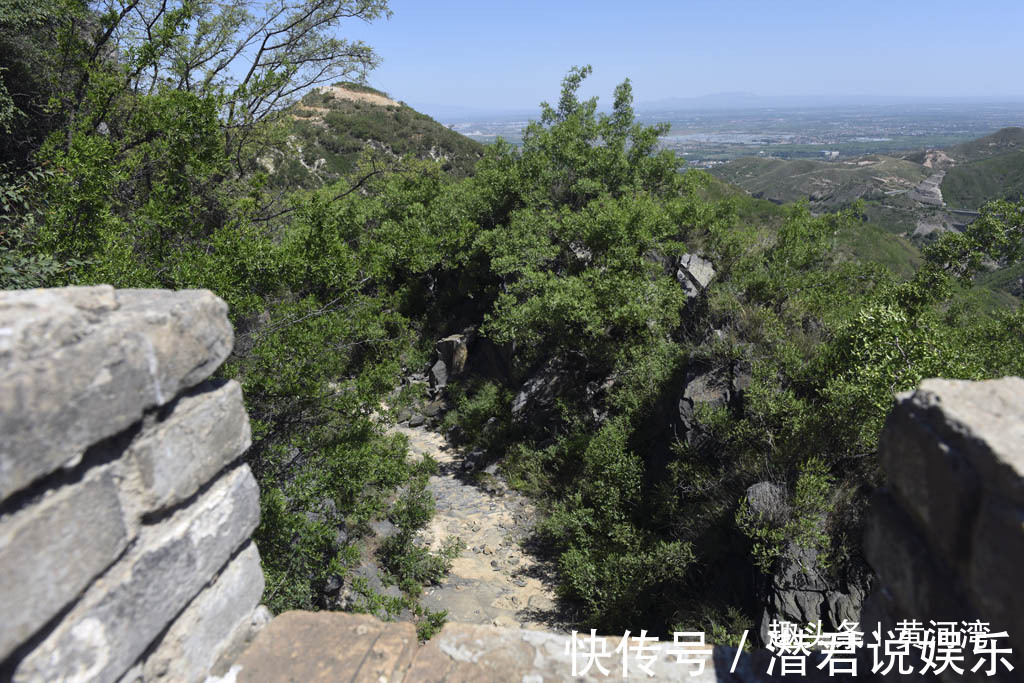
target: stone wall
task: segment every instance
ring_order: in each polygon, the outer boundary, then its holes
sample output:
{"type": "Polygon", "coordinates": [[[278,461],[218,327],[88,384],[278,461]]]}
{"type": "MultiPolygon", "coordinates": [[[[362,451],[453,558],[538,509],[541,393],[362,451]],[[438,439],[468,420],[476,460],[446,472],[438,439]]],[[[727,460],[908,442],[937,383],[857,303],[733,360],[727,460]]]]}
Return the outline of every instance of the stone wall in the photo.
{"type": "Polygon", "coordinates": [[[258,554],[250,538],[259,520],[257,482],[240,458],[251,442],[239,384],[207,379],[231,352],[233,337],[225,303],[207,291],[117,290],[100,287],[0,292],[0,644],[0,681],[196,681],[229,664],[267,615],[258,605],[264,584],[258,554]]]}
{"type": "MultiPolygon", "coordinates": [[[[1024,590],[1020,584],[1024,561],[1024,379],[1014,377],[977,382],[934,379],[923,381],[917,391],[901,396],[889,417],[880,439],[879,456],[889,484],[874,494],[865,541],[865,554],[877,574],[876,588],[865,605],[861,625],[880,623],[888,630],[899,620],[915,619],[928,626],[929,622],[979,620],[990,623],[992,632],[1006,631],[1016,658],[1009,659],[1018,670],[1005,680],[1019,680],[1024,650],[1024,590]]],[[[964,680],[955,674],[948,680],[964,680]]]]}

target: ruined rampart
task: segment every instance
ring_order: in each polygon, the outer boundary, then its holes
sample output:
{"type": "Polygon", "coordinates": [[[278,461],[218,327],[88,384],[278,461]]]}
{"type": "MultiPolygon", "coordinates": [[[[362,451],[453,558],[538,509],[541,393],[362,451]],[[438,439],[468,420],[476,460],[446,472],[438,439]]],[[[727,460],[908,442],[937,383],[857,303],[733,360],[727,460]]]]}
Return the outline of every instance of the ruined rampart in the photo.
{"type": "Polygon", "coordinates": [[[238,383],[207,380],[232,349],[233,337],[225,303],[207,291],[118,290],[102,287],[0,292],[0,663],[0,678],[27,681],[203,680],[220,662],[225,665],[249,638],[264,584],[258,554],[250,538],[259,517],[258,488],[248,468],[238,460],[250,443],[249,425],[238,383]]]}

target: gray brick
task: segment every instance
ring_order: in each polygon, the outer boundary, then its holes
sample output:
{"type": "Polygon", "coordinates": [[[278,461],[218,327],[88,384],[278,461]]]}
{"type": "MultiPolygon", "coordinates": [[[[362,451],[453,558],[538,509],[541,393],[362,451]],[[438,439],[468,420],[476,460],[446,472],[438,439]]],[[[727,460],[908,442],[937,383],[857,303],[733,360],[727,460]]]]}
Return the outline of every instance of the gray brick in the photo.
{"type": "Polygon", "coordinates": [[[83,481],[52,492],[42,500],[0,521],[0,615],[0,661],[81,593],[91,581],[112,563],[126,546],[128,535],[114,480],[108,467],[83,481]]]}
{"type": "Polygon", "coordinates": [[[244,453],[251,443],[249,422],[242,399],[241,389],[236,381],[202,384],[201,391],[178,399],[170,412],[163,420],[149,424],[133,441],[126,454],[127,471],[131,473],[125,488],[138,503],[142,514],[176,505],[186,500],[221,470],[244,453]]]}
{"type": "Polygon", "coordinates": [[[61,467],[73,465],[90,446],[131,426],[147,409],[171,401],[178,392],[207,378],[228,355],[234,340],[225,303],[208,291],[112,290],[109,286],[66,290],[33,290],[0,292],[0,404],[0,500],[61,467]]]}
{"type": "Polygon", "coordinates": [[[87,591],[83,598],[44,641],[21,661],[15,670],[14,681],[60,680],[71,681],[115,681],[131,667],[160,633],[222,567],[237,549],[246,542],[258,523],[259,504],[256,484],[247,466],[241,466],[222,477],[193,504],[151,528],[143,529],[134,547],[87,591]]]}
{"type": "Polygon", "coordinates": [[[256,547],[250,543],[227,567],[214,582],[193,599],[186,610],[174,622],[144,664],[142,680],[147,681],[164,680],[178,683],[203,681],[223,653],[237,641],[247,637],[253,613],[258,605],[265,584],[256,547]]]}

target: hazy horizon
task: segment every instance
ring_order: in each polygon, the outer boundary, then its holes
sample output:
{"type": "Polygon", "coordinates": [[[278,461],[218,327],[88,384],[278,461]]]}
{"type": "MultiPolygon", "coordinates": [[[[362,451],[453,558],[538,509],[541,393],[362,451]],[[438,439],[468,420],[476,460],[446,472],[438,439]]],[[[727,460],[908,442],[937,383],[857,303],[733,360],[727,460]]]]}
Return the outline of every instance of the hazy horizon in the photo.
{"type": "Polygon", "coordinates": [[[649,107],[669,98],[715,98],[725,94],[767,98],[880,99],[1024,101],[1024,87],[1015,70],[1024,60],[1024,41],[1019,41],[1019,26],[1024,25],[1024,2],[997,0],[963,9],[963,4],[945,0],[890,2],[863,0],[854,10],[825,3],[795,0],[774,6],[752,0],[721,0],[684,3],[652,0],[630,6],[598,0],[492,2],[391,0],[393,19],[369,24],[354,22],[341,27],[340,36],[367,42],[384,61],[369,77],[369,84],[425,111],[442,106],[489,112],[533,112],[541,101],[557,101],[560,81],[573,65],[592,64],[594,72],[580,92],[608,103],[615,85],[629,77],[638,107],[649,107]]]}
{"type": "MultiPolygon", "coordinates": [[[[638,113],[655,113],[672,111],[721,113],[766,110],[790,111],[800,109],[838,109],[901,107],[923,108],[946,107],[977,108],[1006,106],[1024,111],[1024,96],[1012,97],[956,97],[930,96],[908,97],[873,95],[765,95],[740,92],[722,92],[690,97],[666,97],[655,100],[633,102],[638,113]]],[[[483,116],[499,118],[536,117],[539,112],[539,102],[529,106],[503,108],[499,107],[481,107],[433,102],[411,101],[401,98],[395,93],[388,93],[414,108],[435,118],[470,119],[483,116]]],[[[611,96],[599,97],[599,110],[608,110],[611,105],[611,96]]],[[[548,98],[549,103],[554,103],[556,98],[548,98]]]]}

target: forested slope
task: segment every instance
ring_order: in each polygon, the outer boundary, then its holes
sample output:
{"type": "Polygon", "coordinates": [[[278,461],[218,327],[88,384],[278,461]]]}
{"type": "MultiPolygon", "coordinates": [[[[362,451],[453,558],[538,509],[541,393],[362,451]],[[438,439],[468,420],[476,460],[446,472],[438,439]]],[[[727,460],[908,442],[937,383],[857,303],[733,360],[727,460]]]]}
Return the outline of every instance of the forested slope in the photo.
{"type": "Polygon", "coordinates": [[[483,152],[482,145],[443,126],[424,114],[369,87],[350,83],[341,83],[317,89],[308,94],[289,110],[291,132],[277,149],[266,157],[264,163],[271,169],[274,182],[285,187],[314,186],[334,181],[353,171],[361,155],[368,150],[380,152],[384,158],[400,158],[410,155],[416,158],[439,161],[444,171],[460,177],[468,175],[483,152]]]}

